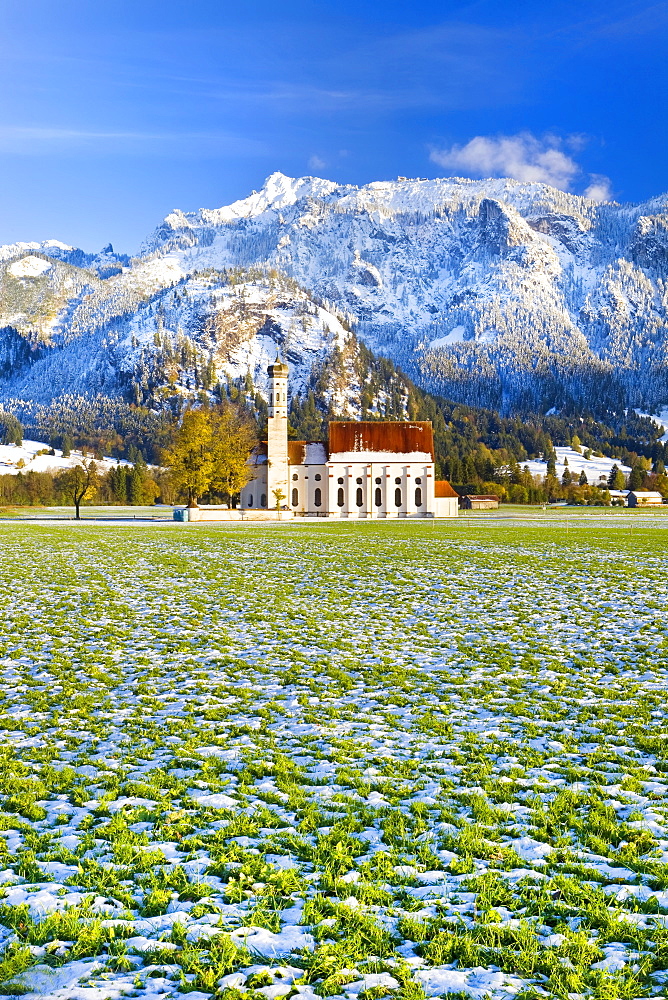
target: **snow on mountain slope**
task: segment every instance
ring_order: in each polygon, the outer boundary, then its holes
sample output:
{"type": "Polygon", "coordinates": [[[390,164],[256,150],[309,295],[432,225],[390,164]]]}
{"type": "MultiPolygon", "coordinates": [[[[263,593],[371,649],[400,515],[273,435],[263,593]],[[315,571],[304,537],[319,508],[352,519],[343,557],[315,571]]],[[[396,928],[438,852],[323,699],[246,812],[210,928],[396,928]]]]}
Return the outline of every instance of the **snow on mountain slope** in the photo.
{"type": "Polygon", "coordinates": [[[263,365],[276,344],[287,338],[299,385],[346,331],[336,329],[343,317],[369,346],[400,364],[420,385],[450,397],[504,411],[560,409],[568,405],[601,411],[629,406],[652,411],[668,403],[668,196],[659,196],[642,205],[601,204],[539,184],[502,179],[400,179],[354,187],[312,177],[290,178],[275,172],[260,190],[224,208],[171,212],[133,260],[107,248],[96,256],[55,242],[0,247],[0,395],[42,398],[55,392],[129,392],[144,400],[155,394],[198,389],[204,370],[207,379],[248,372],[261,385],[263,365]],[[188,365],[169,375],[167,357],[177,343],[190,345],[188,365]],[[219,313],[224,348],[211,333],[219,313]],[[50,269],[29,261],[51,261],[50,269]]]}
{"type": "MultiPolygon", "coordinates": [[[[281,352],[292,365],[291,390],[303,392],[314,371],[337,349],[343,351],[351,336],[339,317],[314,301],[295,282],[276,274],[234,272],[231,276],[213,269],[187,275],[174,255],[152,255],[104,282],[96,279],[59,311],[54,303],[50,315],[50,336],[45,335],[39,310],[41,287],[33,278],[26,278],[24,294],[36,300],[34,314],[21,313],[23,337],[10,327],[0,332],[0,348],[8,358],[4,383],[0,380],[0,396],[7,401],[30,400],[44,402],[70,394],[121,396],[136,403],[169,405],[169,401],[208,391],[227,378],[250,379],[253,385],[264,391],[267,365],[281,352]],[[25,349],[9,354],[14,341],[25,349]]],[[[21,257],[18,263],[22,270],[30,269],[29,258],[21,257]]],[[[68,266],[52,262],[45,274],[68,266]]],[[[62,287],[73,279],[61,274],[62,287]]]]}
{"type": "Polygon", "coordinates": [[[7,369],[14,348],[35,349],[37,344],[48,343],[67,330],[72,311],[85,295],[102,283],[93,273],[67,264],[40,251],[20,252],[13,256],[3,256],[0,249],[0,342],[4,349],[0,355],[0,370],[7,369]]]}
{"type": "Polygon", "coordinates": [[[668,311],[664,279],[668,276],[668,199],[663,195],[642,206],[598,203],[539,184],[526,184],[506,179],[480,180],[450,179],[377,182],[359,188],[308,178],[292,179],[274,173],[259,193],[224,209],[171,213],[146,244],[144,253],[178,255],[182,268],[266,266],[281,270],[352,316],[358,331],[371,347],[391,356],[425,386],[465,400],[504,409],[522,406],[545,409],[568,402],[618,407],[626,401],[653,407],[668,397],[663,371],[668,311]],[[450,331],[462,328],[462,336],[451,340],[450,331]]]}

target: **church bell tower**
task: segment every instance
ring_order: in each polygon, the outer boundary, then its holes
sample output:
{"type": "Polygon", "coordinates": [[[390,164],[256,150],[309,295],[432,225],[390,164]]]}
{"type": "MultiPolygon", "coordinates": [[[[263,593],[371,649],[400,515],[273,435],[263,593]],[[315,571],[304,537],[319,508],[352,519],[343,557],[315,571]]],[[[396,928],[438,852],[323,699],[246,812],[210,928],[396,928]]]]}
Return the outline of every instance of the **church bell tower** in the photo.
{"type": "Polygon", "coordinates": [[[287,412],[287,395],[288,365],[277,359],[275,363],[268,366],[269,386],[267,445],[268,468],[267,473],[267,506],[275,509],[277,503],[275,491],[280,490],[284,497],[280,501],[280,507],[288,504],[289,488],[287,412]]]}

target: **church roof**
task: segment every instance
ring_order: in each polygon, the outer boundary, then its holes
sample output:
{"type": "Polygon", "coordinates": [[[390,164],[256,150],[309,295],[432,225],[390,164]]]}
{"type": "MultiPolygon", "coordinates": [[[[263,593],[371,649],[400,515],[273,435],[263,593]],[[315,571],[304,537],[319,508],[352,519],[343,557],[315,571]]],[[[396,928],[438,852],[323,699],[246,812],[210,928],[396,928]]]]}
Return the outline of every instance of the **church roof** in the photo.
{"type": "Polygon", "coordinates": [[[321,465],[326,463],[328,459],[327,448],[326,442],[300,441],[288,440],[288,461],[289,465],[321,465]]]}
{"type": "Polygon", "coordinates": [[[427,421],[414,422],[408,421],[329,421],[329,454],[373,452],[373,453],[410,454],[430,454],[433,461],[434,455],[433,434],[431,422],[427,421]]]}
{"type": "Polygon", "coordinates": [[[458,498],[459,494],[455,491],[448,481],[442,480],[436,480],[434,483],[434,494],[435,498],[458,498]]]}
{"type": "MultiPolygon", "coordinates": [[[[345,455],[351,456],[348,460],[355,461],[354,455],[367,455],[367,460],[382,461],[382,455],[413,456],[413,460],[428,456],[434,461],[432,422],[388,421],[330,421],[329,426],[329,442],[319,442],[287,440],[289,466],[325,464],[333,455],[338,456],[337,461],[342,461],[345,455]]],[[[254,450],[251,459],[254,464],[264,464],[267,460],[267,441],[260,441],[254,450]]]]}
{"type": "Polygon", "coordinates": [[[306,442],[302,441],[288,440],[288,463],[291,465],[300,465],[305,464],[306,442]]]}

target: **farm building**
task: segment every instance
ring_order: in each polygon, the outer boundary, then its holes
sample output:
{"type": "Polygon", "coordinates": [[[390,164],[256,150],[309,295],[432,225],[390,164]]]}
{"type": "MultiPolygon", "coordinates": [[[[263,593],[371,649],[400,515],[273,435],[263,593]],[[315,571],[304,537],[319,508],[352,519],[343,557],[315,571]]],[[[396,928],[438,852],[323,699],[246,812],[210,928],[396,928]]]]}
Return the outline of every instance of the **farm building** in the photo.
{"type": "Polygon", "coordinates": [[[460,506],[464,509],[478,510],[485,509],[494,509],[499,507],[499,496],[493,495],[463,495],[460,499],[460,506]]]}
{"type": "Polygon", "coordinates": [[[278,361],[269,367],[269,405],[267,442],[262,443],[252,454],[253,477],[241,492],[241,509],[246,512],[273,509],[278,505],[293,515],[340,518],[394,518],[455,517],[458,512],[458,496],[448,482],[436,482],[432,426],[430,422],[408,421],[330,421],[328,442],[289,441],[287,436],[288,412],[288,365],[278,361]]]}
{"type": "Polygon", "coordinates": [[[634,490],[628,493],[627,498],[627,507],[633,507],[661,506],[663,502],[662,496],[659,492],[634,490]]]}

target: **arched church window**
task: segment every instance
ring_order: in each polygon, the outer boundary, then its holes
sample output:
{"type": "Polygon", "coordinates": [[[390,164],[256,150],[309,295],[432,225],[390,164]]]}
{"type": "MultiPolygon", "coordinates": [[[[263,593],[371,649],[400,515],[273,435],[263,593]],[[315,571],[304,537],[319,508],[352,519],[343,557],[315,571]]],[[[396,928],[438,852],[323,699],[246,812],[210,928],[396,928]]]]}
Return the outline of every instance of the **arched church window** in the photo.
{"type": "Polygon", "coordinates": [[[339,477],[337,481],[339,482],[337,483],[341,485],[344,483],[344,479],[341,477],[339,477]]]}
{"type": "Polygon", "coordinates": [[[293,473],[292,478],[293,481],[297,481],[298,479],[298,475],[297,473],[293,473]]]}
{"type": "Polygon", "coordinates": [[[395,490],[395,506],[398,508],[402,506],[402,493],[401,488],[397,487],[395,490]]]}
{"type": "Polygon", "coordinates": [[[292,504],[293,506],[297,506],[299,501],[298,493],[298,489],[297,488],[293,488],[292,493],[292,504]]]}
{"type": "Polygon", "coordinates": [[[267,498],[266,494],[261,494],[260,502],[260,506],[264,508],[267,504],[267,498]]]}
{"type": "Polygon", "coordinates": [[[314,492],[314,504],[318,509],[322,503],[322,496],[320,488],[316,488],[314,492]]]}
{"type": "Polygon", "coordinates": [[[420,507],[422,504],[422,491],[420,487],[415,488],[415,503],[416,507],[420,507]]]}
{"type": "Polygon", "coordinates": [[[251,493],[248,498],[248,507],[252,507],[253,505],[253,496],[251,493]]]}
{"type": "Polygon", "coordinates": [[[382,506],[382,492],[380,487],[376,487],[375,492],[375,505],[378,507],[382,506]]]}
{"type": "Polygon", "coordinates": [[[422,483],[422,479],[419,477],[418,476],[415,480],[416,485],[421,485],[422,483]]]}
{"type": "Polygon", "coordinates": [[[397,477],[396,479],[395,477],[395,484],[400,485],[402,484],[402,479],[401,477],[397,477]]]}
{"type": "Polygon", "coordinates": [[[383,480],[379,477],[378,476],[375,480],[375,482],[377,485],[381,485],[382,481],[383,480]]]}
{"type": "Polygon", "coordinates": [[[314,478],[315,478],[316,481],[321,481],[321,476],[320,474],[316,474],[314,478]]]}
{"type": "Polygon", "coordinates": [[[359,485],[361,485],[363,481],[362,478],[358,477],[356,480],[356,483],[359,485]]]}
{"type": "Polygon", "coordinates": [[[363,491],[361,487],[358,487],[356,491],[356,503],[358,507],[363,507],[363,491]]]}
{"type": "Polygon", "coordinates": [[[339,487],[337,494],[337,504],[340,508],[344,506],[344,491],[342,487],[339,487]]]}

